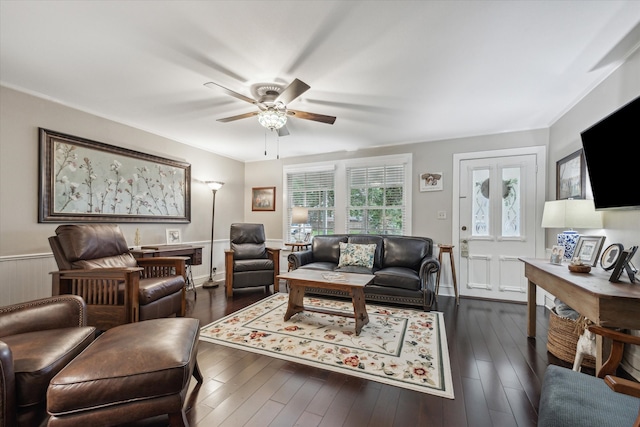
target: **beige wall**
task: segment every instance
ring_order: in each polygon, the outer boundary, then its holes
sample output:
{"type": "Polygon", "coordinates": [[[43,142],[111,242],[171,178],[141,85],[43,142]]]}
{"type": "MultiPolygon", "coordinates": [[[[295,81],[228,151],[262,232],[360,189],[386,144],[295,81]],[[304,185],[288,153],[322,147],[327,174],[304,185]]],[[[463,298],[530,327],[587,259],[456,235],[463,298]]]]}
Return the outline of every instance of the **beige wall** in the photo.
{"type": "Polygon", "coordinates": [[[132,246],[136,228],[140,230],[143,244],[165,243],[165,228],[178,228],[182,230],[182,240],[188,242],[210,241],[212,194],[207,186],[195,180],[218,180],[226,183],[216,196],[216,239],[228,239],[229,223],[244,216],[244,200],[241,196],[244,188],[244,163],[229,159],[68,107],[4,87],[0,88],[0,257],[46,253],[51,252],[47,239],[59,224],[51,223],[38,224],[38,127],[45,128],[92,140],[190,163],[192,176],[192,221],[187,224],[142,223],[120,224],[130,245],[132,246]]]}
{"type": "MultiPolygon", "coordinates": [[[[412,202],[412,234],[433,238],[435,243],[451,243],[452,229],[452,191],[453,155],[456,153],[536,146],[543,146],[547,144],[548,130],[543,129],[531,131],[516,132],[432,142],[419,143],[380,148],[375,148],[353,152],[341,152],[322,155],[247,163],[245,178],[246,185],[245,198],[249,199],[252,186],[277,186],[278,204],[274,213],[252,212],[249,204],[245,208],[245,218],[252,221],[263,222],[268,236],[274,238],[283,239],[283,177],[282,172],[283,166],[317,162],[328,162],[339,160],[409,153],[412,154],[413,187],[412,202]],[[444,179],[443,184],[443,191],[431,192],[419,192],[419,175],[428,171],[442,171],[444,179]],[[437,212],[443,210],[447,212],[447,220],[437,220],[437,212]]],[[[281,154],[286,155],[286,149],[281,146],[281,154]]]]}
{"type": "MultiPolygon", "coordinates": [[[[556,176],[555,165],[558,160],[582,148],[580,133],[633,99],[640,96],[640,50],[637,50],[628,60],[603,82],[581,100],[562,117],[551,126],[550,131],[549,167],[547,177],[547,200],[554,200],[556,176]]],[[[604,230],[577,230],[583,234],[595,233],[599,235],[606,234],[605,247],[612,243],[622,243],[625,248],[634,245],[640,245],[640,209],[635,210],[603,211],[604,230]]],[[[547,242],[553,242],[559,230],[547,230],[547,242]]],[[[622,183],[632,185],[626,189],[630,191],[640,191],[636,183],[622,183]]],[[[636,266],[640,266],[640,252],[634,256],[633,262],[636,266]]],[[[613,175],[617,165],[611,165],[613,175]]],[[[590,184],[586,186],[590,193],[590,184]]],[[[615,182],[614,174],[611,182],[615,182]]]]}

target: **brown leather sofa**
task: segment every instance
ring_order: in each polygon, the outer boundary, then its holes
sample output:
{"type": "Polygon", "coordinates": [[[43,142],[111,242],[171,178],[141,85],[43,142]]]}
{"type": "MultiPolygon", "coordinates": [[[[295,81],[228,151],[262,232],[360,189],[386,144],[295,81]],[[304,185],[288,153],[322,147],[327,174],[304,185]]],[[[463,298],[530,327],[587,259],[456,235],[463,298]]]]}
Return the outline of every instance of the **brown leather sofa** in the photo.
{"type": "Polygon", "coordinates": [[[82,298],[72,295],[65,295],[35,300],[0,308],[0,427],[28,426],[29,427],[40,426],[47,417],[46,406],[46,392],[51,379],[94,340],[96,328],[87,326],[87,314],[86,305],[82,298]]]}
{"type": "Polygon", "coordinates": [[[158,318],[175,316],[184,317],[186,303],[185,296],[185,262],[189,257],[160,257],[137,259],[130,253],[126,240],[119,226],[115,224],[81,224],[77,225],[62,225],[56,228],[56,235],[48,239],[60,271],[52,273],[52,295],[73,294],[81,296],[87,304],[88,316],[88,324],[103,330],[122,324],[158,318]]]}

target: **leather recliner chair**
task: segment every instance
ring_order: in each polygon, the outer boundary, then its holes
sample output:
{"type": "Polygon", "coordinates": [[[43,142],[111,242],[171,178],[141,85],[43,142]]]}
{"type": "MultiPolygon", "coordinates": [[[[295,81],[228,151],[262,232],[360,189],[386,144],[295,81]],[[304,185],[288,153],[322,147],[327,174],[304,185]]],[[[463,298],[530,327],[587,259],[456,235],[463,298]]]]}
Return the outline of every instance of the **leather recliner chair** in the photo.
{"type": "Polygon", "coordinates": [[[31,427],[41,425],[47,417],[46,406],[46,393],[50,380],[93,341],[95,337],[95,328],[87,325],[86,303],[80,297],[73,295],[64,295],[30,301],[0,308],[0,427],[26,426],[31,427]]]}
{"type": "Polygon", "coordinates": [[[103,330],[122,324],[158,318],[174,316],[184,317],[186,307],[185,266],[186,257],[157,257],[136,259],[130,252],[121,229],[115,224],[83,224],[79,225],[61,225],[56,230],[56,235],[48,238],[60,271],[53,272],[52,295],[73,294],[81,296],[87,304],[88,324],[103,330]]]}
{"type": "Polygon", "coordinates": [[[274,292],[279,292],[279,281],[276,277],[279,273],[279,265],[280,249],[266,247],[266,239],[263,224],[235,223],[230,226],[230,249],[225,251],[225,269],[226,293],[227,297],[232,297],[234,289],[263,286],[268,290],[270,285],[274,284],[274,292]]]}

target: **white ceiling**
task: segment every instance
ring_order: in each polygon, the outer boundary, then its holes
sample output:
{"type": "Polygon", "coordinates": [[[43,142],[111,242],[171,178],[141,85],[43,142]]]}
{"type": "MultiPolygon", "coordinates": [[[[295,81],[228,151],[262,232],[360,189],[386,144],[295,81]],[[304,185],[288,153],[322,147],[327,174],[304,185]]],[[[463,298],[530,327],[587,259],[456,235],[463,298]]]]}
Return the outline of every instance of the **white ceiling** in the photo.
{"type": "Polygon", "coordinates": [[[264,81],[286,85],[297,77],[312,87],[288,106],[294,109],[338,117],[334,125],[292,118],[287,125],[291,135],[279,139],[280,158],[548,127],[607,76],[640,44],[640,1],[156,1],[0,1],[0,83],[193,146],[246,162],[277,157],[277,136],[264,130],[254,117],[224,124],[215,120],[256,110],[255,106],[203,85],[210,80],[251,98],[250,86],[264,81]],[[268,154],[264,156],[265,134],[268,154]]]}

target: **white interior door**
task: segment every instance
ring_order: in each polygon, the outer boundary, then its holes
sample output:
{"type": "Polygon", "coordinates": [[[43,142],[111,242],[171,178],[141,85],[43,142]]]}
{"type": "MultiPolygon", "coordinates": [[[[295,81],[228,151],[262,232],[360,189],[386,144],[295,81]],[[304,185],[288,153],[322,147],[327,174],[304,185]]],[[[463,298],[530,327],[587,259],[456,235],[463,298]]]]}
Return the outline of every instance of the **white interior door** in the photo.
{"type": "Polygon", "coordinates": [[[536,209],[537,179],[536,154],[490,157],[460,160],[459,167],[459,206],[458,255],[460,295],[483,298],[523,302],[527,300],[527,286],[522,263],[518,257],[536,257],[536,230],[537,216],[536,209]]]}

